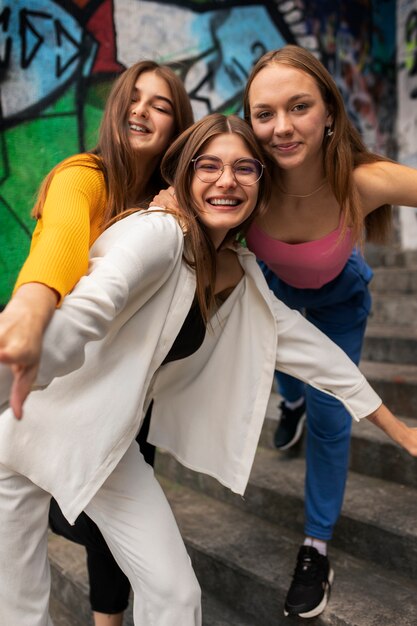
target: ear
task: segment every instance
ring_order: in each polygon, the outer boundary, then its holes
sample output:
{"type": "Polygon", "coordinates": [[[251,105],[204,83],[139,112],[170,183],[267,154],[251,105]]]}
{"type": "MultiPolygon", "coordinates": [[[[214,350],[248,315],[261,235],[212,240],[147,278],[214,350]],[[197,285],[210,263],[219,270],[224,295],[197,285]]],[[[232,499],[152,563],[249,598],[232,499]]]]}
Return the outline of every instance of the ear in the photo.
{"type": "Polygon", "coordinates": [[[329,111],[327,111],[326,121],[325,126],[328,127],[332,127],[333,125],[333,113],[329,111]]]}

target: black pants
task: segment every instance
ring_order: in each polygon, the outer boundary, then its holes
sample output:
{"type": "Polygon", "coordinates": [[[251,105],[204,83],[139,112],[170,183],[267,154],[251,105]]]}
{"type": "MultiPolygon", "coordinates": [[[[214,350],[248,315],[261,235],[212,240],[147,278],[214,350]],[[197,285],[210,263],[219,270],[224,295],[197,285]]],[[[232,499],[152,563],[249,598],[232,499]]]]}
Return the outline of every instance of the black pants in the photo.
{"type": "MultiPolygon", "coordinates": [[[[93,611],[108,614],[115,614],[124,611],[128,605],[130,589],[130,584],[127,578],[117,564],[96,524],[84,513],[79,516],[74,525],[70,525],[62,513],[56,501],[52,499],[50,507],[49,524],[52,531],[78,544],[85,546],[87,554],[87,562],[90,590],[90,603],[93,611]]],[[[146,441],[148,433],[151,410],[151,406],[146,415],[137,439],[141,451],[146,461],[153,466],[155,453],[155,448],[146,441]]]]}

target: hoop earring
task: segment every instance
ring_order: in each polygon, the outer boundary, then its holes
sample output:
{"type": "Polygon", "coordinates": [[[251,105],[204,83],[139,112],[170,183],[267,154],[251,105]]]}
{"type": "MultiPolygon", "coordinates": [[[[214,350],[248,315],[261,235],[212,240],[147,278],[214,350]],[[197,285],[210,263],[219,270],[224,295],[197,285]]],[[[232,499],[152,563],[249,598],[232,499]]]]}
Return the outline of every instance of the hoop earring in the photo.
{"type": "Polygon", "coordinates": [[[327,131],[326,135],[327,137],[331,137],[334,133],[331,129],[331,127],[327,127],[327,131]]]}

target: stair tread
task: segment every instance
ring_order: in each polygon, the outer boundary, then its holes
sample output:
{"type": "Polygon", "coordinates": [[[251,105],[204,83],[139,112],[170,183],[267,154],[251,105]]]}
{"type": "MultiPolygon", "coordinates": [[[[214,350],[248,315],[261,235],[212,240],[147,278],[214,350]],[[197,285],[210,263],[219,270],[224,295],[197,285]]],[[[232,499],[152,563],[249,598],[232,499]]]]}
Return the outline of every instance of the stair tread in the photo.
{"type": "MultiPolygon", "coordinates": [[[[83,547],[49,532],[48,547],[52,573],[52,590],[50,604],[50,613],[55,626],[85,626],[93,624],[90,613],[90,608],[88,596],[88,577],[87,573],[85,551],[83,547]],[[66,580],[74,589],[73,598],[60,587],[57,581],[58,571],[60,576],[64,576],[66,580]]],[[[224,604],[212,595],[203,591],[202,603],[203,609],[203,626],[254,626],[251,621],[224,604]]],[[[133,626],[132,601],[124,616],[124,626],[133,626]]]]}
{"type": "MultiPolygon", "coordinates": [[[[250,576],[262,580],[265,585],[272,586],[282,596],[288,588],[295,561],[300,536],[289,530],[280,528],[270,522],[256,518],[229,505],[163,479],[162,483],[173,509],[186,543],[214,558],[225,566],[245,572],[250,576]]],[[[331,602],[320,620],[320,624],[354,624],[358,626],[393,626],[417,624],[417,607],[415,602],[416,586],[408,580],[370,563],[358,559],[332,548],[330,557],[336,576],[331,602]]]]}
{"type": "Polygon", "coordinates": [[[71,610],[67,608],[67,606],[56,597],[52,593],[50,600],[50,605],[49,607],[50,615],[53,621],[54,626],[89,626],[92,622],[87,623],[71,610]]]}
{"type": "MultiPolygon", "coordinates": [[[[351,471],[348,478],[342,514],[390,531],[410,539],[417,540],[417,529],[415,523],[417,516],[417,490],[406,486],[359,474],[351,471]]],[[[293,458],[289,459],[282,453],[265,448],[258,448],[249,483],[260,488],[272,490],[276,492],[302,498],[304,493],[304,482],[305,462],[304,458],[293,458]]]]}
{"type": "Polygon", "coordinates": [[[373,379],[388,380],[392,382],[405,383],[417,383],[417,365],[411,364],[377,362],[362,360],[359,367],[365,376],[369,380],[373,379]]]}
{"type": "Polygon", "coordinates": [[[393,337],[403,339],[417,340],[417,324],[408,324],[402,325],[374,322],[371,320],[367,326],[365,337],[371,336],[372,337],[393,337]]]}
{"type": "MultiPolygon", "coordinates": [[[[396,483],[350,471],[347,483],[342,515],[383,530],[413,542],[417,550],[417,528],[415,524],[417,517],[417,489],[396,483]]],[[[304,499],[305,458],[290,457],[285,453],[259,446],[254,462],[247,491],[244,500],[252,498],[256,501],[258,490],[275,494],[281,498],[304,499]]],[[[172,459],[168,453],[158,451],[157,472],[159,464],[164,462],[164,457],[168,455],[169,463],[174,463],[186,480],[195,478],[201,486],[205,485],[210,494],[223,490],[230,502],[234,501],[242,507],[242,499],[219,485],[215,479],[186,469],[172,459]]]]}

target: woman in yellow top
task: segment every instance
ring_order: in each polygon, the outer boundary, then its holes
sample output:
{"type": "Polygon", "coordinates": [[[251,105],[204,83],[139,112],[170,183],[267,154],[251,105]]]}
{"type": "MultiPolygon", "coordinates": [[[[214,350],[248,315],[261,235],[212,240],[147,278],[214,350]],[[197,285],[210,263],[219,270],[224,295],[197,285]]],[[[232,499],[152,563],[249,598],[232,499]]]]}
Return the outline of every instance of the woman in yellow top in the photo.
{"type": "Polygon", "coordinates": [[[159,165],[164,152],[173,139],[193,122],[192,108],[186,91],[181,81],[172,70],[147,59],[133,65],[118,78],[110,94],[104,112],[97,146],[93,151],[70,158],[56,166],[44,180],[33,213],[38,221],[34,232],[30,253],[18,277],[13,297],[0,316],[0,362],[13,363],[15,381],[11,396],[11,405],[17,416],[35,378],[43,334],[55,308],[87,270],[89,248],[101,232],[103,224],[129,207],[145,205],[161,187],[159,165]]]}
{"type": "MultiPolygon", "coordinates": [[[[0,361],[13,364],[15,379],[10,403],[16,415],[21,415],[21,408],[36,375],[43,334],[57,305],[87,271],[89,248],[101,233],[105,224],[128,208],[145,205],[161,187],[160,162],[169,144],[194,122],[189,97],[181,81],[172,70],[147,59],[133,65],[118,78],[109,96],[103,115],[97,147],[91,152],[74,156],[57,165],[44,180],[33,213],[37,220],[29,255],[18,277],[13,297],[0,317],[0,361]]],[[[87,516],[81,516],[74,527],[70,527],[53,500],[50,519],[53,529],[69,538],[86,543],[91,587],[91,601],[96,626],[120,626],[129,592],[129,582],[117,565],[94,524],[87,516]]],[[[150,452],[149,448],[143,451],[146,461],[150,452]]]]}

